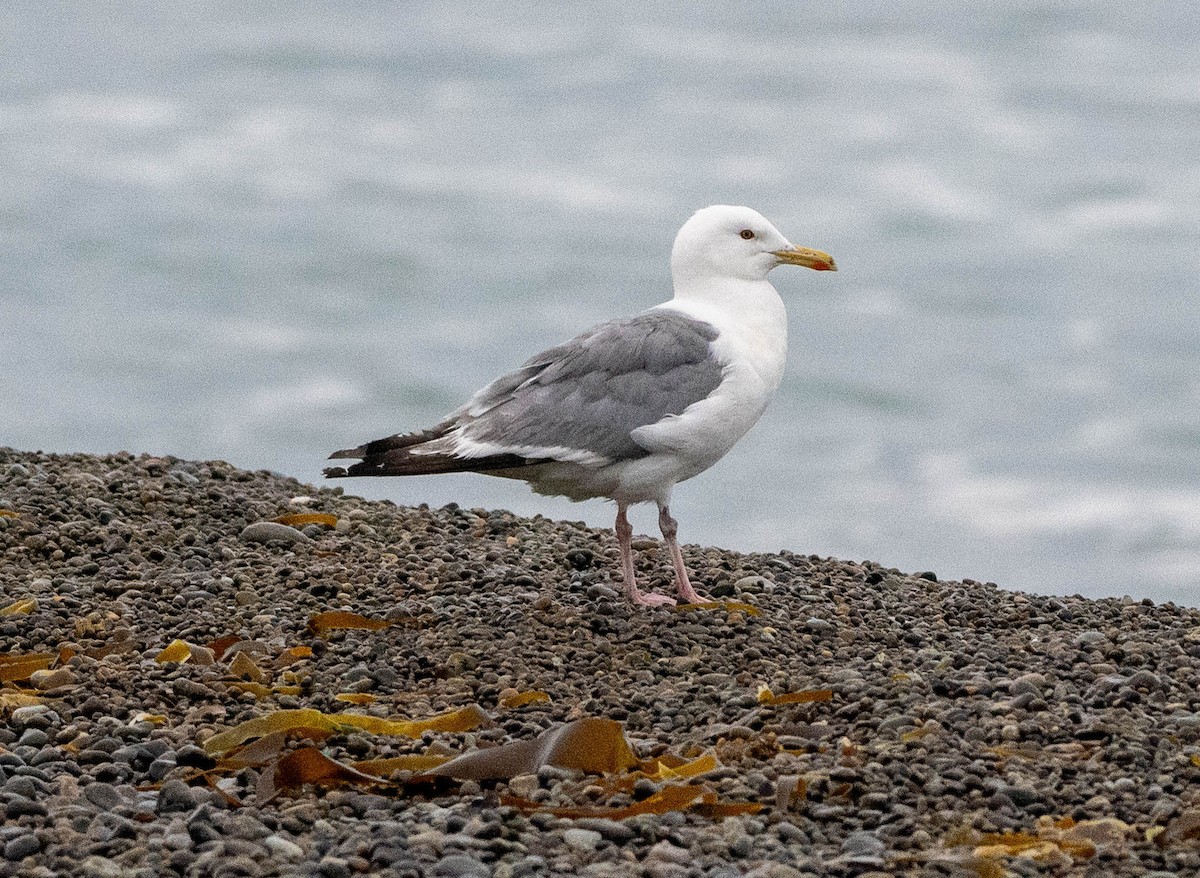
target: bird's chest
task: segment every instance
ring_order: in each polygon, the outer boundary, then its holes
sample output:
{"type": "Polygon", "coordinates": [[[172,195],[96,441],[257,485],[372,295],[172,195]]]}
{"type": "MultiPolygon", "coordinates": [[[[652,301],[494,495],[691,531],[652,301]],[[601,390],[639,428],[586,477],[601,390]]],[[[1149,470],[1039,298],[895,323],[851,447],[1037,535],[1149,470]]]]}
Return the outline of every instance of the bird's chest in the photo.
{"type": "Polygon", "coordinates": [[[724,333],[713,344],[714,352],[725,365],[722,382],[710,399],[700,404],[704,408],[697,427],[705,436],[705,446],[722,455],[755,424],[764,411],[780,384],[786,360],[786,330],[782,323],[756,332],[724,333]]]}
{"type": "Polygon", "coordinates": [[[712,353],[723,365],[722,381],[706,399],[694,403],[678,416],[669,416],[656,424],[636,430],[632,437],[650,451],[670,454],[680,467],[679,480],[698,474],[720,459],[758,420],[780,383],[786,355],[786,330],[770,331],[783,325],[779,323],[761,330],[724,332],[712,342],[712,353]]]}

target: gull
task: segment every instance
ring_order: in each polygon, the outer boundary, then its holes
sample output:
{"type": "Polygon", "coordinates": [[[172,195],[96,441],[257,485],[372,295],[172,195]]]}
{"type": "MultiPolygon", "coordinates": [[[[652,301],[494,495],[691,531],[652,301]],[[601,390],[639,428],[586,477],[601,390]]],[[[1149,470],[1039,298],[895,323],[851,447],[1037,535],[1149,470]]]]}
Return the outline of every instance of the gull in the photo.
{"type": "Polygon", "coordinates": [[[715,205],[696,211],[679,230],[670,255],[674,298],[631,317],[605,322],[535,356],[478,391],[465,404],[428,429],[395,435],[331,454],[331,459],[357,459],[359,463],[324,470],[327,478],[437,474],[468,471],[526,481],[538,494],[564,496],[575,501],[604,497],[616,503],[615,528],[625,589],[632,603],[650,607],[676,604],[670,596],[639,590],[635,576],[628,506],[650,502],[657,504],[659,526],[671,559],[677,592],[685,603],[707,602],[691,584],[677,537],[678,525],[669,508],[673,486],[710,468],[757,422],[781,382],[787,351],[787,320],[783,302],[766,275],[778,265],[796,265],[820,271],[836,271],[834,259],[822,251],[793,245],[757,211],[741,206],[715,205]]]}

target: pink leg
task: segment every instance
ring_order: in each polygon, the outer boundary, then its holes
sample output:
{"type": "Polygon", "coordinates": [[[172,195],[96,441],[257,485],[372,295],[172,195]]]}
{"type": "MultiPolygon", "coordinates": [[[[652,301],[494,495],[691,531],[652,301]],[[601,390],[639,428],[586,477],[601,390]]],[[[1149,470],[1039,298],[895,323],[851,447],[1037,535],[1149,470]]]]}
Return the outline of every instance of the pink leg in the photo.
{"type": "Polygon", "coordinates": [[[659,525],[670,554],[676,578],[676,585],[681,597],[688,603],[710,603],[711,600],[700,595],[693,589],[685,566],[681,550],[677,541],[677,521],[671,517],[668,506],[659,506],[659,525]]]}
{"type": "Polygon", "coordinates": [[[619,502],[615,530],[620,550],[622,571],[626,589],[633,604],[644,606],[674,605],[676,601],[668,596],[651,593],[641,593],[636,584],[632,551],[632,527],[626,516],[627,505],[619,502]]]}

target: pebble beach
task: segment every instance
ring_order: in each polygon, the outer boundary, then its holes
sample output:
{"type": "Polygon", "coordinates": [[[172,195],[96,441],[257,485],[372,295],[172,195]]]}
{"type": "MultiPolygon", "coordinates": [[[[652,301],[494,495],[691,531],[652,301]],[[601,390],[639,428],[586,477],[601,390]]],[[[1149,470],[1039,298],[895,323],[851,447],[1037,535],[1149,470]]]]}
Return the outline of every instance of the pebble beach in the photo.
{"type": "MultiPolygon", "coordinates": [[[[838,876],[1165,876],[1200,875],[1200,609],[1144,601],[1021,594],[984,581],[940,581],[934,571],[901,572],[882,563],[821,558],[797,550],[755,555],[687,545],[684,554],[698,589],[719,601],[713,606],[647,610],[625,602],[612,531],[468,507],[403,507],[228,464],[141,455],[61,455],[0,449],[0,876],[297,876],[691,878],[838,876]],[[599,729],[559,748],[539,745],[578,729],[599,729]]],[[[670,568],[656,539],[634,541],[642,587],[669,590],[670,568]]]]}

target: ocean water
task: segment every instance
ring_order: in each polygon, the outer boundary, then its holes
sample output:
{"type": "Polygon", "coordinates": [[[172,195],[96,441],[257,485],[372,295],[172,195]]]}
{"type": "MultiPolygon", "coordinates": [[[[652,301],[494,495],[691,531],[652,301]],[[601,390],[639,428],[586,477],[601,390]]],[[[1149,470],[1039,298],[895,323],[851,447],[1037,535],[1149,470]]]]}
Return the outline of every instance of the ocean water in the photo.
{"type": "MultiPolygon", "coordinates": [[[[762,422],[723,462],[675,492],[683,540],[749,550],[795,549],[1051,593],[1136,596],[1200,605],[1200,16],[1193,4],[1006,0],[975,9],[948,2],[639,5],[601,1],[570,7],[510,2],[309,4],[8,2],[0,14],[0,444],[29,449],[150,452],[226,460],[316,481],[329,451],[432,422],[497,373],[604,318],[635,312],[669,297],[667,257],[675,230],[698,206],[741,202],[758,208],[794,241],[833,252],[841,269],[835,276],[782,268],[771,277],[789,304],[792,351],[783,389],[762,422]]],[[[350,491],[401,502],[500,507],[611,526],[611,507],[537,498],[518,483],[471,475],[344,484],[350,491]]],[[[653,514],[641,510],[634,527],[654,533],[653,514]]]]}

